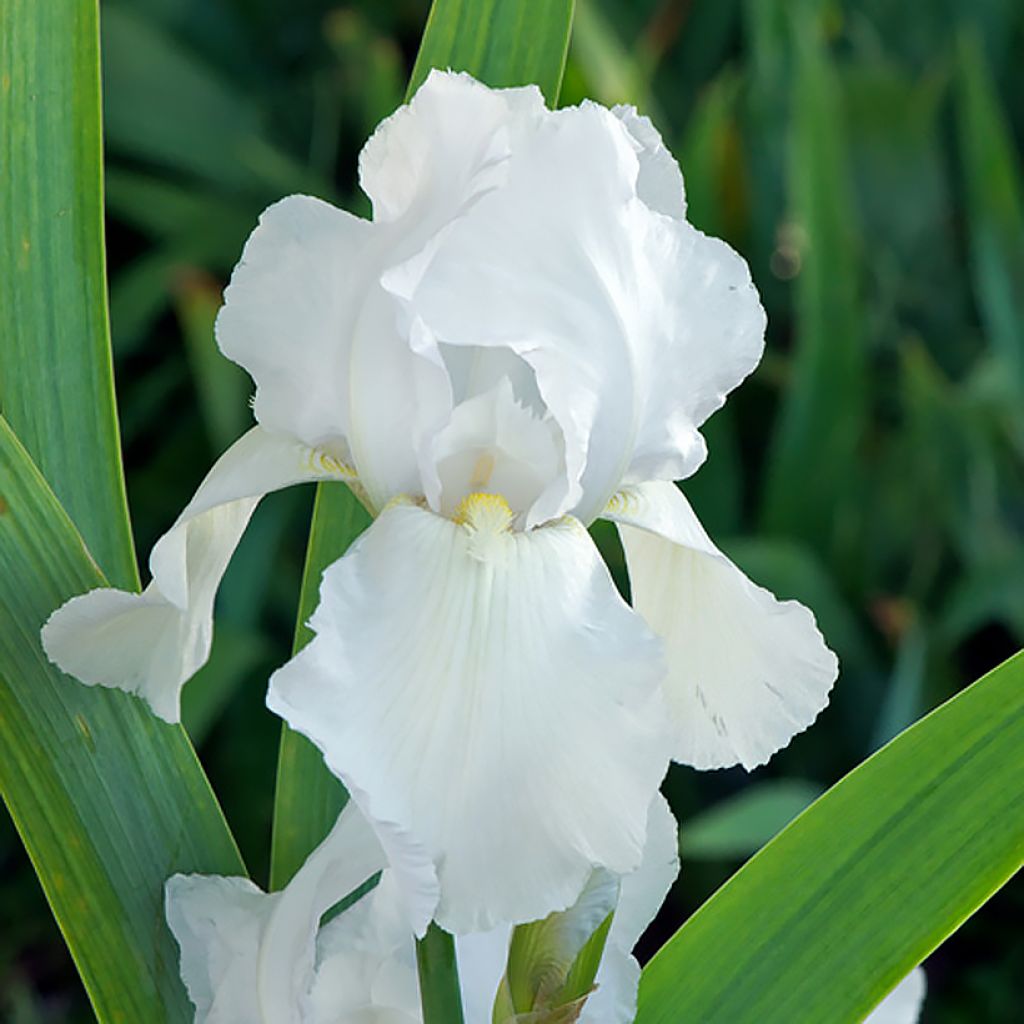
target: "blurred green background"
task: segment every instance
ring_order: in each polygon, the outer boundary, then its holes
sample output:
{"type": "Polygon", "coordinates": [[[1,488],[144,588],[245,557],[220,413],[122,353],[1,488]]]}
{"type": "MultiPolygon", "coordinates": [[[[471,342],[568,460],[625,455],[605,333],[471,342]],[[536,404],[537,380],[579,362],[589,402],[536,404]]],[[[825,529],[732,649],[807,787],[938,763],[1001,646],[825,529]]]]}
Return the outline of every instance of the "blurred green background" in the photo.
{"type": "MultiPolygon", "coordinates": [[[[1024,626],[1024,7],[1018,0],[847,0],[580,0],[562,101],[632,102],[651,115],[682,164],[693,223],[728,240],[748,258],[769,315],[768,352],[759,370],[707,427],[711,458],[686,488],[710,531],[755,580],[812,606],[844,669],[830,708],[765,770],[698,773],[674,766],[666,788],[682,826],[683,875],[642,947],[647,955],[755,849],[820,792],[902,728],[1022,646],[1024,626]]],[[[304,190],[367,213],[356,183],[356,155],[373,126],[400,103],[429,4],[420,0],[103,0],[103,31],[111,313],[131,506],[140,553],[170,525],[214,457],[249,425],[249,378],[218,355],[211,332],[221,289],[261,209],[284,194],[304,190]]],[[[265,882],[279,722],[262,705],[268,671],[288,658],[312,495],[309,489],[273,495],[261,506],[222,587],[213,660],[186,690],[187,722],[256,879],[265,882]]],[[[90,1021],[92,1016],[27,859],[6,816],[0,822],[0,1018],[19,1024],[90,1021]]],[[[1024,886],[1018,878],[928,960],[927,1024],[1024,1020],[1024,886]]],[[[621,556],[611,532],[598,538],[621,577],[621,556]]]]}

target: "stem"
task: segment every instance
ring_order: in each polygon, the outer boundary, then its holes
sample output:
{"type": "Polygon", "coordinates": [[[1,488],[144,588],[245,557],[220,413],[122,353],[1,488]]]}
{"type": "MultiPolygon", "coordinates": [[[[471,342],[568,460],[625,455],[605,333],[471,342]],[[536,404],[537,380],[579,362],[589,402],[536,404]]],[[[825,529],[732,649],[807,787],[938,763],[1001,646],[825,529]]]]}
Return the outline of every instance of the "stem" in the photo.
{"type": "Polygon", "coordinates": [[[424,1024],[464,1024],[454,938],[432,922],[424,938],[417,941],[417,963],[424,1024]]]}

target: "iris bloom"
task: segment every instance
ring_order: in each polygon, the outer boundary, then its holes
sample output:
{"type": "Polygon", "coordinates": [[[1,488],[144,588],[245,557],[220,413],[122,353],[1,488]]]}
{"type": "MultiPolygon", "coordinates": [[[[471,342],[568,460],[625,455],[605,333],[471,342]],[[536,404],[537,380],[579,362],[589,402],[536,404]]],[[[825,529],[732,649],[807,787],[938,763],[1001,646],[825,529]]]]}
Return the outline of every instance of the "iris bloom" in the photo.
{"type": "MultiPolygon", "coordinates": [[[[166,885],[166,916],[181,949],[181,973],[196,1010],[195,1024],[416,1024],[421,1020],[413,931],[426,925],[438,896],[431,861],[395,828],[386,835],[387,854],[365,818],[351,803],[342,813],[335,827],[283,891],[266,895],[245,878],[174,875],[166,885]],[[379,884],[321,925],[323,915],[383,869],[379,884]]],[[[588,999],[579,1020],[582,1024],[626,1024],[634,1018],[639,967],[629,952],[663,900],[678,870],[676,827],[668,807],[659,796],[652,805],[643,859],[639,869],[621,881],[603,871],[594,871],[578,903],[558,917],[558,946],[548,952],[571,960],[609,913],[615,911],[594,993],[588,999]]],[[[489,933],[463,936],[458,941],[462,992],[467,1024],[488,1024],[505,967],[511,929],[504,926],[489,933]]]]}
{"type": "Polygon", "coordinates": [[[456,934],[536,919],[573,904],[596,866],[626,876],[641,862],[647,810],[671,759],[703,769],[764,763],[823,709],[838,669],[808,610],[757,587],[714,546],[674,482],[692,475],[707,455],[699,427],[761,359],[765,318],[745,263],[733,250],[687,223],[681,172],[650,122],[628,107],[582,106],[549,112],[535,87],[492,91],[465,75],[434,72],[408,105],[382,123],[360,155],[360,181],[374,208],[369,222],[310,197],[290,196],[264,212],[232,277],[216,327],[220,349],[254,377],[256,426],[225,453],[149,560],[153,580],[141,595],[103,589],[74,599],[51,617],[43,636],[50,658],[86,683],[118,686],[143,696],[159,716],[177,720],[180,686],[208,657],[215,588],[260,496],[300,480],[343,480],[377,517],[364,536],[324,574],[313,641],[271,680],[268,705],[319,747],[333,773],[366,794],[369,817],[396,823],[424,844],[441,879],[437,921],[456,934]],[[634,605],[622,601],[586,528],[600,515],[619,524],[634,605]]]}

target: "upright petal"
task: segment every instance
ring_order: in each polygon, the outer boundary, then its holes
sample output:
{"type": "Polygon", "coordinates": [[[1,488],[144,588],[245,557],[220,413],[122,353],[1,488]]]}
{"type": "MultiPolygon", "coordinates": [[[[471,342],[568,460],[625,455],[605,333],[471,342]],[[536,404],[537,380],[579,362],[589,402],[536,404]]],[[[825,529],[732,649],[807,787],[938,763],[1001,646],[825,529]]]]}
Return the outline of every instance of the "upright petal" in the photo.
{"type": "Polygon", "coordinates": [[[258,502],[265,493],[299,482],[324,479],[353,480],[351,471],[336,460],[289,437],[256,427],[243,436],[218,460],[172,528],[155,544],[149,561],[153,579],[141,594],[103,588],[73,598],[52,614],[41,632],[46,655],[60,668],[89,685],[113,686],[142,696],[158,716],[172,723],[180,719],[180,688],[207,660],[212,639],[214,597],[224,572],[258,502]]]}
{"type": "Polygon", "coordinates": [[[926,976],[922,967],[917,967],[900,982],[865,1019],[864,1024],[916,1024],[920,1016],[926,993],[926,976]]]}
{"type": "Polygon", "coordinates": [[[647,116],[640,115],[635,107],[630,105],[618,105],[612,108],[612,112],[624,125],[630,133],[637,151],[639,166],[637,182],[637,195],[650,209],[677,219],[685,217],[686,207],[683,177],[677,162],[665,145],[660,134],[647,116]]]}
{"type": "Polygon", "coordinates": [[[510,347],[534,368],[542,397],[563,430],[571,480],[581,480],[584,495],[572,513],[588,523],[624,479],[680,478],[693,472],[706,453],[698,428],[758,362],[763,347],[764,315],[744,261],[723,243],[706,237],[684,221],[656,211],[637,192],[659,207],[668,202],[664,183],[656,187],[641,169],[664,165],[640,119],[621,118],[592,103],[547,114],[523,133],[508,162],[507,183],[486,193],[437,240],[430,253],[386,272],[383,285],[411,308],[446,345],[510,347]]]}
{"type": "Polygon", "coordinates": [[[826,704],[839,669],[836,657],[826,646],[810,611],[795,601],[782,602],[753,583],[714,546],[679,489],[672,483],[659,482],[628,488],[617,494],[603,514],[619,524],[636,609],[665,641],[668,664],[665,692],[674,730],[674,759],[701,769],[726,767],[739,763],[749,770],[763,763],[813,721],[826,704]]]}
{"type": "Polygon", "coordinates": [[[312,619],[316,639],[272,678],[267,704],[320,748],[333,772],[365,792],[367,813],[400,824],[424,843],[436,863],[443,890],[436,920],[454,933],[488,930],[501,922],[534,920],[574,902],[594,865],[624,873],[640,862],[648,805],[667,763],[658,681],[662,672],[660,646],[636,615],[622,602],[585,529],[570,519],[527,533],[510,532],[512,512],[496,495],[477,495],[466,501],[456,523],[409,503],[387,508],[351,551],[325,572],[319,608],[312,619]]]}
{"type": "Polygon", "coordinates": [[[291,434],[314,446],[329,445],[341,457],[348,429],[350,345],[373,277],[374,262],[370,255],[382,242],[370,223],[311,196],[295,195],[281,200],[264,211],[232,275],[216,325],[217,342],[225,355],[245,368],[257,385],[254,408],[257,420],[267,428],[291,434]]]}

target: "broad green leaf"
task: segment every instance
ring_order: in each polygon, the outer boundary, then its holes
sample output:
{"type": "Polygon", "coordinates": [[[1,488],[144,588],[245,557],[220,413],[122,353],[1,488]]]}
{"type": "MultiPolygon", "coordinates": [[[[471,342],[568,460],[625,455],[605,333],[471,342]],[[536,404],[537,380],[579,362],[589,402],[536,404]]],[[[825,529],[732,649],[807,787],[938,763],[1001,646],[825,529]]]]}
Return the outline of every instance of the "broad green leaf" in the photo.
{"type": "Polygon", "coordinates": [[[1011,129],[1000,106],[978,37],[966,33],[960,40],[958,70],[958,126],[968,205],[973,279],[982,318],[991,345],[1010,376],[1017,402],[1024,396],[1024,187],[1011,129]]]}
{"type": "Polygon", "coordinates": [[[102,154],[96,0],[5,0],[0,26],[0,404],[0,410],[20,438],[84,536],[92,555],[115,585],[131,588],[138,584],[124,488],[113,387],[106,300],[102,190],[102,154]]]}
{"type": "Polygon", "coordinates": [[[850,188],[837,80],[814,20],[794,16],[796,67],[792,88],[793,127],[788,156],[790,195],[794,220],[789,230],[796,290],[797,333],[790,378],[785,389],[766,482],[764,524],[769,531],[814,540],[819,548],[833,553],[849,527],[847,499],[856,496],[853,475],[865,414],[866,347],[858,293],[860,252],[856,229],[857,214],[850,188]]]}
{"type": "Polygon", "coordinates": [[[778,779],[757,783],[680,824],[680,848],[682,856],[691,860],[724,859],[739,859],[748,857],[770,840],[819,796],[822,789],[812,783],[796,779],[778,779]]]}
{"type": "MultiPolygon", "coordinates": [[[[282,734],[277,773],[271,863],[271,889],[281,889],[287,884],[312,850],[325,838],[347,798],[344,788],[325,766],[320,752],[306,738],[284,725],[282,734]]],[[[320,580],[325,568],[342,555],[369,523],[369,516],[352,492],[344,484],[318,484],[302,583],[294,645],[296,653],[314,636],[306,624],[318,604],[320,580]]]]}
{"type": "Polygon", "coordinates": [[[551,106],[557,101],[567,53],[575,0],[434,0],[409,85],[409,96],[421,85],[432,68],[466,71],[493,88],[537,84],[551,106]]]}
{"type": "Polygon", "coordinates": [[[1018,870],[1024,858],[1024,652],[1014,657],[923,719],[845,777],[742,868],[669,941],[643,970],[637,1024],[666,1024],[691,1020],[709,1024],[790,1024],[795,1020],[850,1024],[860,1020],[915,965],[921,961],[1018,870]]]}
{"type": "MultiPolygon", "coordinates": [[[[431,67],[450,67],[470,72],[493,88],[537,81],[550,104],[556,103],[567,51],[574,0],[434,0],[410,85],[410,92],[423,81],[431,67]]],[[[330,829],[345,799],[344,789],[329,773],[319,752],[307,740],[285,727],[282,736],[275,803],[271,888],[281,888],[330,829]]],[[[308,641],[310,635],[304,624],[316,606],[322,569],[341,556],[368,522],[367,515],[347,488],[321,484],[317,491],[296,634],[296,650],[308,641]]]]}
{"type": "Polygon", "coordinates": [[[177,946],[163,922],[163,883],[174,871],[245,874],[238,852],[183,729],[161,722],[137,699],[113,690],[86,687],[55,670],[41,650],[38,631],[49,614],[67,598],[105,583],[69,518],[4,420],[0,419],[0,658],[0,787],[102,1024],[190,1022],[195,1015],[177,975],[177,946]]]}

